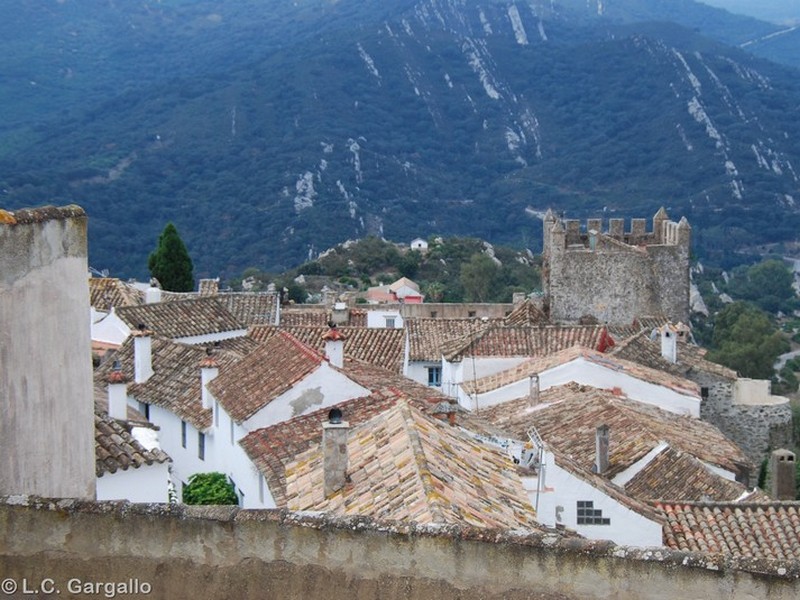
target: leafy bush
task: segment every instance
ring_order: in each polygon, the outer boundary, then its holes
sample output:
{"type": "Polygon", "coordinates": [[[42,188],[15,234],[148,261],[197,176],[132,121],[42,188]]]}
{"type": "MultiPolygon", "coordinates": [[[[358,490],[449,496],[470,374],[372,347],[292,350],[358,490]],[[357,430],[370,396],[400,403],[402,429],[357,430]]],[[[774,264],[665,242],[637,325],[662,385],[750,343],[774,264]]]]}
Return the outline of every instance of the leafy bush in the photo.
{"type": "Polygon", "coordinates": [[[187,484],[183,489],[183,503],[193,505],[238,505],[238,498],[235,489],[229,480],[224,474],[217,472],[197,473],[190,476],[187,484]]]}

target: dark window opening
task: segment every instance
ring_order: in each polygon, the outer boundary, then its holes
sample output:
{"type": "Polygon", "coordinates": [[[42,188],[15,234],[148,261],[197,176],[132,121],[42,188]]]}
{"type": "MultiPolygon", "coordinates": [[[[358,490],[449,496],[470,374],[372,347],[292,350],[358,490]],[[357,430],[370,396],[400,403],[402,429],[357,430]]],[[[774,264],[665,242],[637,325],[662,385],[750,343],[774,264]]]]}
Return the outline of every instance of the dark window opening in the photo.
{"type": "Polygon", "coordinates": [[[441,387],[441,379],[442,371],[441,367],[437,366],[438,367],[428,367],[428,385],[434,387],[441,387]]]}
{"type": "Polygon", "coordinates": [[[602,510],[593,508],[593,501],[577,501],[577,525],[610,525],[610,518],[602,518],[602,510]]]}

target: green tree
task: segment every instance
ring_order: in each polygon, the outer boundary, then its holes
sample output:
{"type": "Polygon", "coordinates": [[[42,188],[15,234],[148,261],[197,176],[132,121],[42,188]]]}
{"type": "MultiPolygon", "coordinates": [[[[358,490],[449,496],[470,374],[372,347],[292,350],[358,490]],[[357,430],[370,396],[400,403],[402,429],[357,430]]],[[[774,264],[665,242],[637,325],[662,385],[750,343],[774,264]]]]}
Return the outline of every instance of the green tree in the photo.
{"type": "Polygon", "coordinates": [[[168,223],[159,237],[156,249],[149,255],[148,266],[152,276],[158,280],[164,290],[179,292],[188,292],[194,290],[193,265],[185,245],[181,239],[174,224],[168,223]]]}
{"type": "Polygon", "coordinates": [[[716,317],[712,339],[712,349],[708,356],[709,359],[735,370],[742,376],[763,379],[769,379],[774,375],[774,362],[780,354],[788,349],[788,343],[769,319],[768,315],[753,305],[745,302],[734,302],[725,307],[716,317]]]}
{"type": "Polygon", "coordinates": [[[775,259],[770,259],[746,268],[740,268],[734,271],[734,276],[731,280],[728,287],[730,293],[733,297],[751,301],[765,311],[774,313],[778,311],[789,312],[794,309],[796,295],[792,286],[793,280],[793,273],[784,261],[775,259]]]}
{"type": "Polygon", "coordinates": [[[499,268],[493,260],[485,254],[481,253],[477,253],[472,255],[469,262],[462,264],[460,275],[460,279],[464,289],[466,300],[473,302],[484,302],[488,301],[495,285],[499,268]]]}
{"type": "Polygon", "coordinates": [[[233,486],[224,474],[217,472],[197,473],[190,476],[187,484],[183,489],[183,503],[193,505],[233,505],[238,504],[238,498],[233,486]]]}

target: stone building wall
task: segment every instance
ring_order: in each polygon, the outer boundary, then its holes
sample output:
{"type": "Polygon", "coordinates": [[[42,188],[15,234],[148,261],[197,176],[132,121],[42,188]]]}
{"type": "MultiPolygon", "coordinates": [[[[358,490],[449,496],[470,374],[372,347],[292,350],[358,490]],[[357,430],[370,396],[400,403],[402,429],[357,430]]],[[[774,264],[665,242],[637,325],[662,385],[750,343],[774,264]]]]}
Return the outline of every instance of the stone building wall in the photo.
{"type": "MultiPolygon", "coordinates": [[[[738,445],[757,467],[771,450],[794,447],[791,409],[789,404],[744,405],[734,403],[733,381],[706,373],[695,372],[689,376],[703,388],[708,388],[708,395],[701,404],[701,418],[713,424],[738,445]]],[[[749,484],[754,485],[756,473],[752,473],[749,484]]]]}
{"type": "Polygon", "coordinates": [[[601,219],[591,219],[583,225],[576,220],[562,221],[549,213],[544,220],[544,288],[551,319],[557,322],[575,322],[585,315],[592,315],[600,321],[612,324],[629,324],[637,317],[649,315],[665,315],[674,322],[689,322],[689,258],[691,229],[684,218],[679,224],[669,220],[662,208],[654,218],[652,231],[646,231],[644,219],[634,219],[629,230],[624,230],[621,219],[610,219],[608,229],[603,231],[601,219]]]}
{"type": "Polygon", "coordinates": [[[115,597],[150,598],[259,598],[289,600],[415,599],[558,600],[594,599],[637,600],[700,598],[795,600],[800,593],[800,561],[776,561],[674,552],[663,548],[633,549],[546,533],[382,524],[362,518],[337,518],[272,511],[239,510],[235,507],[196,507],[46,500],[18,497],[0,499],[0,568],[6,595],[13,585],[54,590],[54,597],[111,597],[100,587],[95,595],[71,593],[76,587],[90,583],[126,585],[137,593],[115,597]]]}
{"type": "Polygon", "coordinates": [[[0,212],[0,494],[19,493],[94,498],[95,487],[94,426],[87,251],[87,220],[84,211],[76,206],[0,212]]]}

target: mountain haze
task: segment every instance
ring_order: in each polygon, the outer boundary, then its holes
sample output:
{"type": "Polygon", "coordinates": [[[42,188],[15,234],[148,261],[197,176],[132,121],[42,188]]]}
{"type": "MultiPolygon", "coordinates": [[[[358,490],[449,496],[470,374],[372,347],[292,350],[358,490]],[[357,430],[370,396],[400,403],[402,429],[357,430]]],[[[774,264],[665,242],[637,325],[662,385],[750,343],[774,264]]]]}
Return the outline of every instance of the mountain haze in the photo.
{"type": "Polygon", "coordinates": [[[23,40],[6,21],[10,55],[2,59],[16,74],[0,83],[0,97],[10,108],[0,132],[0,204],[10,208],[30,204],[75,202],[85,206],[90,217],[90,263],[120,275],[144,275],[147,256],[166,221],[175,221],[201,275],[235,275],[249,265],[271,270],[290,267],[345,239],[375,234],[399,241],[432,234],[471,235],[539,250],[541,224],[536,215],[550,206],[570,215],[649,216],[663,203],[675,218],[685,214],[697,231],[698,252],[719,257],[752,241],[793,239],[798,223],[800,144],[798,71],[757,58],[734,46],[778,28],[689,1],[525,2],[478,0],[250,2],[101,3],[91,12],[86,1],[19,3],[31,11],[0,16],[36,20],[40,62],[27,62],[23,40]],[[49,7],[45,18],[36,5],[49,7]]]}

